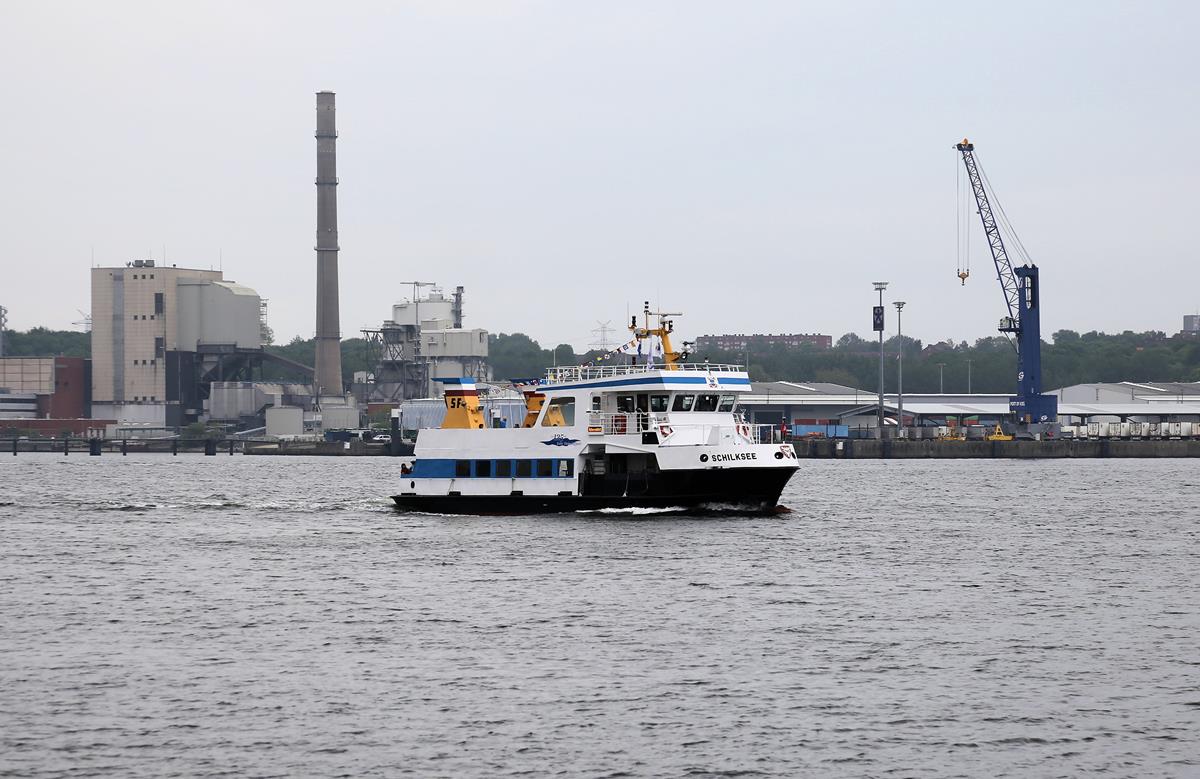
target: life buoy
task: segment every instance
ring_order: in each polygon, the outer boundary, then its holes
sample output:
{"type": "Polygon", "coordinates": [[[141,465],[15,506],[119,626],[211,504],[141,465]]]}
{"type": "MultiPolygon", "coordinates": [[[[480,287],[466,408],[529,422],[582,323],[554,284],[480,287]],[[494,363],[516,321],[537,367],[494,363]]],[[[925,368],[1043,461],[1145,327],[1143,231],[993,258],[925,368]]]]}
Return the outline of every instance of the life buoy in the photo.
{"type": "Polygon", "coordinates": [[[669,437],[673,434],[673,430],[670,425],[663,424],[658,427],[660,438],[664,439],[669,437]]]}

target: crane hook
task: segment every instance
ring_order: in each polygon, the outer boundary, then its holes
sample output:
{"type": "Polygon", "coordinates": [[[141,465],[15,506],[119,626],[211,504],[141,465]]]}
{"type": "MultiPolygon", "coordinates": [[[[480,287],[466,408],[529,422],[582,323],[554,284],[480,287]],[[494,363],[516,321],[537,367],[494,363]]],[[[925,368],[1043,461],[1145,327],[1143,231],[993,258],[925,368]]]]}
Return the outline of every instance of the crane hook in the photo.
{"type": "Polygon", "coordinates": [[[964,270],[960,270],[957,274],[961,281],[961,285],[965,287],[965,280],[969,277],[970,273],[969,269],[964,270]]]}

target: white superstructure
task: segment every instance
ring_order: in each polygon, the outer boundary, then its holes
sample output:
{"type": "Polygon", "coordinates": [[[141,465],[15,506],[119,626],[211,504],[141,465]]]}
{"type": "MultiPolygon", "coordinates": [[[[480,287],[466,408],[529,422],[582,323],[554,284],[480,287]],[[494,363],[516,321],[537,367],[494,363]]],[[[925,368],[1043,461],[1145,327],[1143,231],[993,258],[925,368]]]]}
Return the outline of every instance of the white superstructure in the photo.
{"type": "Polygon", "coordinates": [[[527,416],[520,428],[488,427],[471,379],[450,380],[446,382],[447,426],[420,431],[414,464],[402,474],[396,504],[405,508],[454,513],[518,513],[630,506],[690,508],[699,505],[760,509],[773,507],[797,465],[792,445],[772,439],[773,427],[749,425],[738,411],[738,398],[751,389],[748,375],[740,366],[676,363],[591,366],[550,369],[545,380],[526,390],[527,416]]]}

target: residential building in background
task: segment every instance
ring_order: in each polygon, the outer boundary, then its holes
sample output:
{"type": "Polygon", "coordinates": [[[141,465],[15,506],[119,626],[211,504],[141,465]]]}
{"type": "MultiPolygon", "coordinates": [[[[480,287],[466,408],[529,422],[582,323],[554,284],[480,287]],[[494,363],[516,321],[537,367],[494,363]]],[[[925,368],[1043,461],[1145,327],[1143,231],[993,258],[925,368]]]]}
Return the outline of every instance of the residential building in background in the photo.
{"type": "Polygon", "coordinates": [[[695,344],[696,350],[709,349],[725,351],[741,351],[752,345],[774,346],[779,345],[794,348],[807,345],[820,349],[832,349],[833,340],[830,335],[815,334],[753,334],[749,335],[737,334],[705,335],[697,337],[695,344]]]}

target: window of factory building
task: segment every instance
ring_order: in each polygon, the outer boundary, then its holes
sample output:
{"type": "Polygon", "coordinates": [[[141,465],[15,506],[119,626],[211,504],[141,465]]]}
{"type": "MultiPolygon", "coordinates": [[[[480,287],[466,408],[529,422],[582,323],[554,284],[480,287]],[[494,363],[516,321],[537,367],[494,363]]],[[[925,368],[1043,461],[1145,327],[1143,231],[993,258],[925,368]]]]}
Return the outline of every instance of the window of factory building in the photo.
{"type": "Polygon", "coordinates": [[[718,408],[719,399],[719,395],[710,395],[706,394],[698,396],[698,401],[695,409],[702,412],[707,411],[714,411],[718,408]]]}
{"type": "Polygon", "coordinates": [[[165,312],[165,298],[164,293],[155,293],[154,298],[154,306],[155,314],[161,314],[165,312]]]}
{"type": "Polygon", "coordinates": [[[155,337],[155,351],[156,357],[163,357],[165,354],[165,341],[164,337],[155,337]]]}
{"type": "Polygon", "coordinates": [[[672,409],[674,411],[684,412],[691,411],[693,407],[695,399],[695,395],[685,394],[675,395],[674,403],[672,409]]]}

